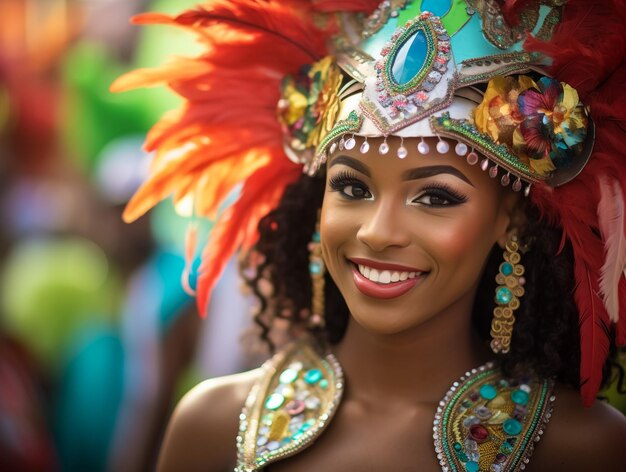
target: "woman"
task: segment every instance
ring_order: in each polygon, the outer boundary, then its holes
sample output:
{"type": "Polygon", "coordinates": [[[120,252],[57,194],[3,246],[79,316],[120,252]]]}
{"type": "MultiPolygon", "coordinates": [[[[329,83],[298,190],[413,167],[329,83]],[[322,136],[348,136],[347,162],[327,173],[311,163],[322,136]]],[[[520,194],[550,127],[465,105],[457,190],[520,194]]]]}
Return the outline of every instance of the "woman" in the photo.
{"type": "MultiPolygon", "coordinates": [[[[255,318],[269,344],[281,318],[299,343],[281,350],[259,370],[200,384],[183,399],[171,421],[160,458],[160,470],[384,470],[553,470],[613,470],[625,462],[626,419],[610,407],[595,400],[609,351],[626,340],[624,311],[623,196],[626,157],[613,137],[624,117],[607,105],[623,99],[623,6],[572,1],[562,10],[560,2],[383,2],[371,14],[376,2],[215,2],[175,18],[150,15],[148,21],[180,24],[202,33],[211,46],[205,56],[159,73],[139,72],[144,84],[166,80],[189,101],[175,120],[165,119],[148,140],[158,154],[153,176],[130,204],[125,217],[133,219],[176,188],[176,198],[193,197],[196,213],[211,215],[235,183],[243,182],[238,199],[221,217],[207,248],[197,295],[202,308],[223,262],[239,246],[246,250],[248,282],[262,303],[255,318]],[[551,55],[554,78],[544,74],[545,56],[528,52],[531,48],[551,55]],[[308,175],[295,177],[302,166],[308,175]]],[[[117,84],[119,89],[136,85],[136,75],[117,84]]]]}

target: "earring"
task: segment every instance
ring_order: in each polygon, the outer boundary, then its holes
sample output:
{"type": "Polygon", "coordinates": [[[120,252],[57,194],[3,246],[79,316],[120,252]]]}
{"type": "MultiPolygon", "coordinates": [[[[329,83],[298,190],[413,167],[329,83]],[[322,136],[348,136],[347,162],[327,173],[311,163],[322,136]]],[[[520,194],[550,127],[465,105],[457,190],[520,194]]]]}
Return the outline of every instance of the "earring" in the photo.
{"type": "Polygon", "coordinates": [[[498,273],[495,279],[498,285],[495,291],[495,301],[497,305],[495,308],[491,326],[491,348],[494,353],[509,353],[514,321],[514,311],[520,307],[520,299],[524,293],[524,266],[520,263],[521,259],[517,239],[514,235],[507,241],[503,255],[505,261],[500,264],[498,273]]]}
{"type": "Polygon", "coordinates": [[[309,320],[309,328],[323,328],[325,324],[324,321],[324,312],[325,304],[324,291],[325,281],[324,277],[325,273],[325,266],[321,250],[319,226],[319,211],[315,229],[311,241],[308,246],[309,252],[309,268],[312,286],[312,293],[311,314],[309,320]]]}

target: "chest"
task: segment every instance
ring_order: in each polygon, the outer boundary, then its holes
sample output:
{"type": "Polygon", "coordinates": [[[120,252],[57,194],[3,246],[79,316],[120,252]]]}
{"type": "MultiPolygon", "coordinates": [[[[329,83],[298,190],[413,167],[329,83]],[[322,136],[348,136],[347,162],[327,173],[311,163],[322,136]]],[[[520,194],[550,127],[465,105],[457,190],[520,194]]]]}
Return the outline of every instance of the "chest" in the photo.
{"type": "Polygon", "coordinates": [[[399,408],[390,408],[383,410],[377,410],[373,407],[367,408],[347,401],[342,404],[328,428],[306,449],[296,455],[273,464],[268,468],[272,472],[295,471],[323,471],[369,470],[384,471],[393,466],[393,471],[441,471],[434,450],[432,435],[433,412],[437,406],[431,405],[410,411],[399,408]]]}

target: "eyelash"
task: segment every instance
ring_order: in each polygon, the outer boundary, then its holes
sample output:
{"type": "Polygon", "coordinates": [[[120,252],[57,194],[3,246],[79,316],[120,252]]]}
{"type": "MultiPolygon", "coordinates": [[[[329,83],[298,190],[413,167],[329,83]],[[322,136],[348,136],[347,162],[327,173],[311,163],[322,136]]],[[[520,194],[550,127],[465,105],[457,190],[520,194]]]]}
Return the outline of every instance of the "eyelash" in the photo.
{"type": "MultiPolygon", "coordinates": [[[[355,175],[348,172],[342,172],[329,179],[329,185],[332,190],[340,193],[345,199],[356,200],[371,198],[371,193],[366,185],[355,175]],[[345,189],[350,186],[361,188],[369,196],[361,197],[346,194],[345,189]]],[[[411,201],[418,203],[417,201],[425,197],[435,197],[448,202],[441,204],[424,204],[427,206],[435,208],[458,205],[466,202],[469,199],[464,195],[456,190],[445,184],[432,184],[420,190],[420,196],[411,201]]]]}
{"type": "Polygon", "coordinates": [[[444,204],[429,204],[428,206],[437,208],[458,205],[464,203],[469,199],[464,195],[456,190],[445,184],[434,184],[426,187],[420,192],[420,196],[413,200],[413,202],[427,196],[439,198],[448,202],[444,204]]]}
{"type": "Polygon", "coordinates": [[[333,191],[340,192],[343,197],[352,200],[357,200],[371,198],[371,193],[366,185],[359,179],[355,175],[348,172],[342,172],[330,178],[329,179],[329,186],[333,191]],[[351,186],[363,189],[365,193],[370,196],[365,197],[358,197],[350,195],[345,192],[346,188],[351,186]]]}

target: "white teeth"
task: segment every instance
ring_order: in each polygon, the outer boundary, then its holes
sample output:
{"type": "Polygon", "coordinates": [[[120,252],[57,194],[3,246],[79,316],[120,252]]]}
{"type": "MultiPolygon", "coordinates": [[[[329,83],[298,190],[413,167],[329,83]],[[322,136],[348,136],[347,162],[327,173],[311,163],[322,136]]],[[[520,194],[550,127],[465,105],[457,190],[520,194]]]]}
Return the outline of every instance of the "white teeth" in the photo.
{"type": "Polygon", "coordinates": [[[414,278],[421,274],[421,272],[406,272],[383,270],[382,271],[362,265],[358,265],[359,272],[366,278],[374,282],[382,284],[387,284],[414,278]]]}

